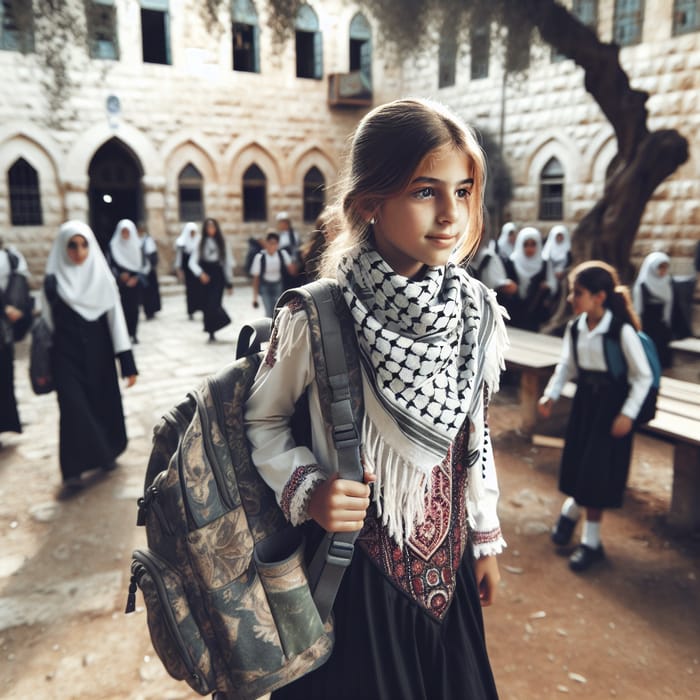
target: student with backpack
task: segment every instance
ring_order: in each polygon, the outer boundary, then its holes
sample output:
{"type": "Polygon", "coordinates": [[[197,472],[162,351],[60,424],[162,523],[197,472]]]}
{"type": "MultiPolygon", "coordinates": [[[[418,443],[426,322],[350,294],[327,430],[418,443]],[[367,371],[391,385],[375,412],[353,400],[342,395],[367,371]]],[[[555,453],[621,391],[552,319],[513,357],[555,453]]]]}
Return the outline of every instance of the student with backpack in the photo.
{"type": "Polygon", "coordinates": [[[378,107],[363,118],[353,136],[347,180],[340,195],[341,228],[323,256],[320,275],[336,279],[352,317],[360,349],[364,406],[360,445],[366,483],[334,477],[336,456],[323,420],[310,349],[312,340],[306,315],[293,304],[282,307],[275,318],[271,341],[246,403],[245,424],[254,462],[293,525],[311,520],[329,532],[361,531],[333,607],[335,646],[329,660],[319,668],[273,693],[272,698],[402,700],[468,697],[473,700],[498,697],[485,644],[481,606],[493,603],[499,578],[496,556],[505,547],[497,514],[498,487],[486,414],[489,400],[498,387],[506,340],[505,326],[493,295],[458,264],[477,246],[481,228],[485,158],[472,131],[442,105],[423,99],[402,99],[378,107]],[[300,446],[293,439],[289,420],[298,398],[308,393],[313,449],[300,446]]]}
{"type": "Polygon", "coordinates": [[[539,402],[539,413],[546,418],[550,417],[552,403],[558,399],[566,382],[576,378],[577,387],[567,428],[559,475],[559,489],[567,496],[551,536],[553,543],[560,547],[568,546],[581,514],[585,516],[580,543],[569,558],[570,569],[577,572],[585,571],[605,557],[600,534],[601,522],[605,509],[621,507],[628,476],[632,446],[633,428],[652,386],[653,377],[649,361],[638,332],[640,327],[627,288],[620,285],[616,269],[601,261],[589,261],[579,265],[571,272],[569,300],[577,317],[567,326],[563,341],[561,358],[539,402]],[[620,350],[626,372],[620,373],[611,367],[612,351],[608,349],[613,331],[616,336],[612,340],[620,350]]]}
{"type": "Polygon", "coordinates": [[[287,251],[279,248],[279,236],[275,231],[271,231],[266,235],[264,249],[255,255],[249,271],[252,277],[253,295],[253,307],[257,309],[259,305],[258,296],[262,297],[266,316],[272,317],[277,300],[286,287],[285,282],[289,274],[291,259],[287,251]]]}

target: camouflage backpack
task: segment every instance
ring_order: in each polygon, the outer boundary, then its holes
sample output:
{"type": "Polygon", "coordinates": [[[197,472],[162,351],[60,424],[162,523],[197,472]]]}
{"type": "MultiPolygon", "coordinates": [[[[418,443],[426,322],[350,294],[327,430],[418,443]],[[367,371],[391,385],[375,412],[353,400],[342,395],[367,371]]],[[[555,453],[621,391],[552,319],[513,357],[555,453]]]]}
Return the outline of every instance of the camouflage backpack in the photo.
{"type": "MultiPolygon", "coordinates": [[[[349,563],[356,533],[325,534],[319,528],[321,544],[307,568],[304,528],[292,527],[282,514],[272,490],[263,481],[252,462],[243,420],[246,399],[263,355],[259,352],[242,358],[205,380],[203,386],[172,409],[156,426],[137,523],[146,527],[147,548],[134,550],[126,613],[134,610],[137,587],[143,592],[152,644],[170,675],[186,682],[201,695],[217,692],[217,697],[253,700],[321,666],[333,650],[332,621],[329,613],[343,573],[349,563]]],[[[308,315],[312,350],[323,415],[339,453],[340,473],[344,478],[363,479],[359,456],[359,429],[362,413],[362,387],[353,323],[337,284],[326,280],[284,293],[278,305],[299,301],[308,315]]],[[[299,422],[309,425],[308,406],[301,400],[294,413],[299,422]]]]}

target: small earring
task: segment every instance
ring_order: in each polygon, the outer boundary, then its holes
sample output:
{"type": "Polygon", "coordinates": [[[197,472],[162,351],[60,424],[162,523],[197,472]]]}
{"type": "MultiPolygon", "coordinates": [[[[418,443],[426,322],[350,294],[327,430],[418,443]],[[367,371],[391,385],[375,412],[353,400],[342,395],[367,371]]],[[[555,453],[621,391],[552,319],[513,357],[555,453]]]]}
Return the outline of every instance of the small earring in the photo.
{"type": "Polygon", "coordinates": [[[376,217],[372,217],[369,221],[370,224],[373,225],[376,223],[376,217]]]}

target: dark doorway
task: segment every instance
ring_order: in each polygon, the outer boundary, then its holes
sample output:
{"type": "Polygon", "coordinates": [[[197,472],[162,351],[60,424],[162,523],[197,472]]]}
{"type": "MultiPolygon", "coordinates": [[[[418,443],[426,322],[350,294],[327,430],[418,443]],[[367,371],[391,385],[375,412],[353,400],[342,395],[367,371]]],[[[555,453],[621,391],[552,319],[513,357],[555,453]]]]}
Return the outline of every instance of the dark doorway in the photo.
{"type": "Polygon", "coordinates": [[[125,218],[130,219],[136,223],[143,218],[143,199],[141,182],[143,171],[138,160],[131,150],[117,138],[113,138],[97,150],[90,164],[88,172],[90,180],[89,185],[90,224],[103,250],[107,247],[118,221],[125,218]]]}

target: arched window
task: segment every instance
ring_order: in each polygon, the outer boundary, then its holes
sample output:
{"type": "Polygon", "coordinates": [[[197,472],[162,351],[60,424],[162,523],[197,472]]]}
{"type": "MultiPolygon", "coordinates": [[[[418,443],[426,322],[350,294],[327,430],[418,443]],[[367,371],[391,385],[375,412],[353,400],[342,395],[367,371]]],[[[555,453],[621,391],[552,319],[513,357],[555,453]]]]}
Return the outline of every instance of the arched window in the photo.
{"type": "Polygon", "coordinates": [[[248,167],[243,176],[243,220],[247,222],[267,220],[267,209],[266,198],[267,180],[265,174],[255,163],[248,167]]]}
{"type": "Polygon", "coordinates": [[[457,45],[456,26],[452,23],[446,23],[442,29],[439,47],[439,59],[438,64],[439,68],[438,83],[438,88],[448,87],[455,85],[456,75],[457,45]]]}
{"type": "Polygon", "coordinates": [[[541,172],[540,181],[540,197],[539,220],[559,220],[563,219],[564,174],[564,171],[558,159],[552,157],[546,164],[541,172]]]}
{"type": "Polygon", "coordinates": [[[314,166],[307,171],[304,177],[303,188],[303,217],[305,222],[314,222],[323,209],[325,204],[325,180],[322,174],[318,168],[314,166]]]}
{"type": "Polygon", "coordinates": [[[252,0],[233,0],[232,7],[233,70],[260,73],[259,61],[259,30],[258,15],[252,0]]]}
{"type": "Polygon", "coordinates": [[[302,78],[323,79],[322,37],[316,12],[307,4],[303,4],[298,10],[295,22],[296,52],[296,76],[302,78]]]}
{"type": "Polygon", "coordinates": [[[359,71],[368,89],[371,87],[372,48],[371,35],[371,27],[367,19],[360,13],[356,13],[352,19],[350,24],[349,67],[350,72],[359,71]]]}
{"type": "Polygon", "coordinates": [[[205,217],[204,213],[203,194],[203,177],[196,167],[189,162],[181,171],[178,177],[179,217],[180,221],[202,221],[205,217]]]}
{"type": "Polygon", "coordinates": [[[470,33],[471,49],[471,80],[487,78],[489,74],[490,48],[490,27],[488,23],[480,23],[473,26],[470,33]]]}
{"type": "Polygon", "coordinates": [[[644,7],[644,0],[615,0],[613,27],[613,33],[614,41],[620,46],[626,46],[640,43],[642,38],[643,13],[644,7]]]}
{"type": "Polygon", "coordinates": [[[11,220],[12,225],[21,226],[42,225],[43,221],[38,173],[25,159],[19,158],[10,168],[8,172],[8,187],[10,198],[11,220]]]}

